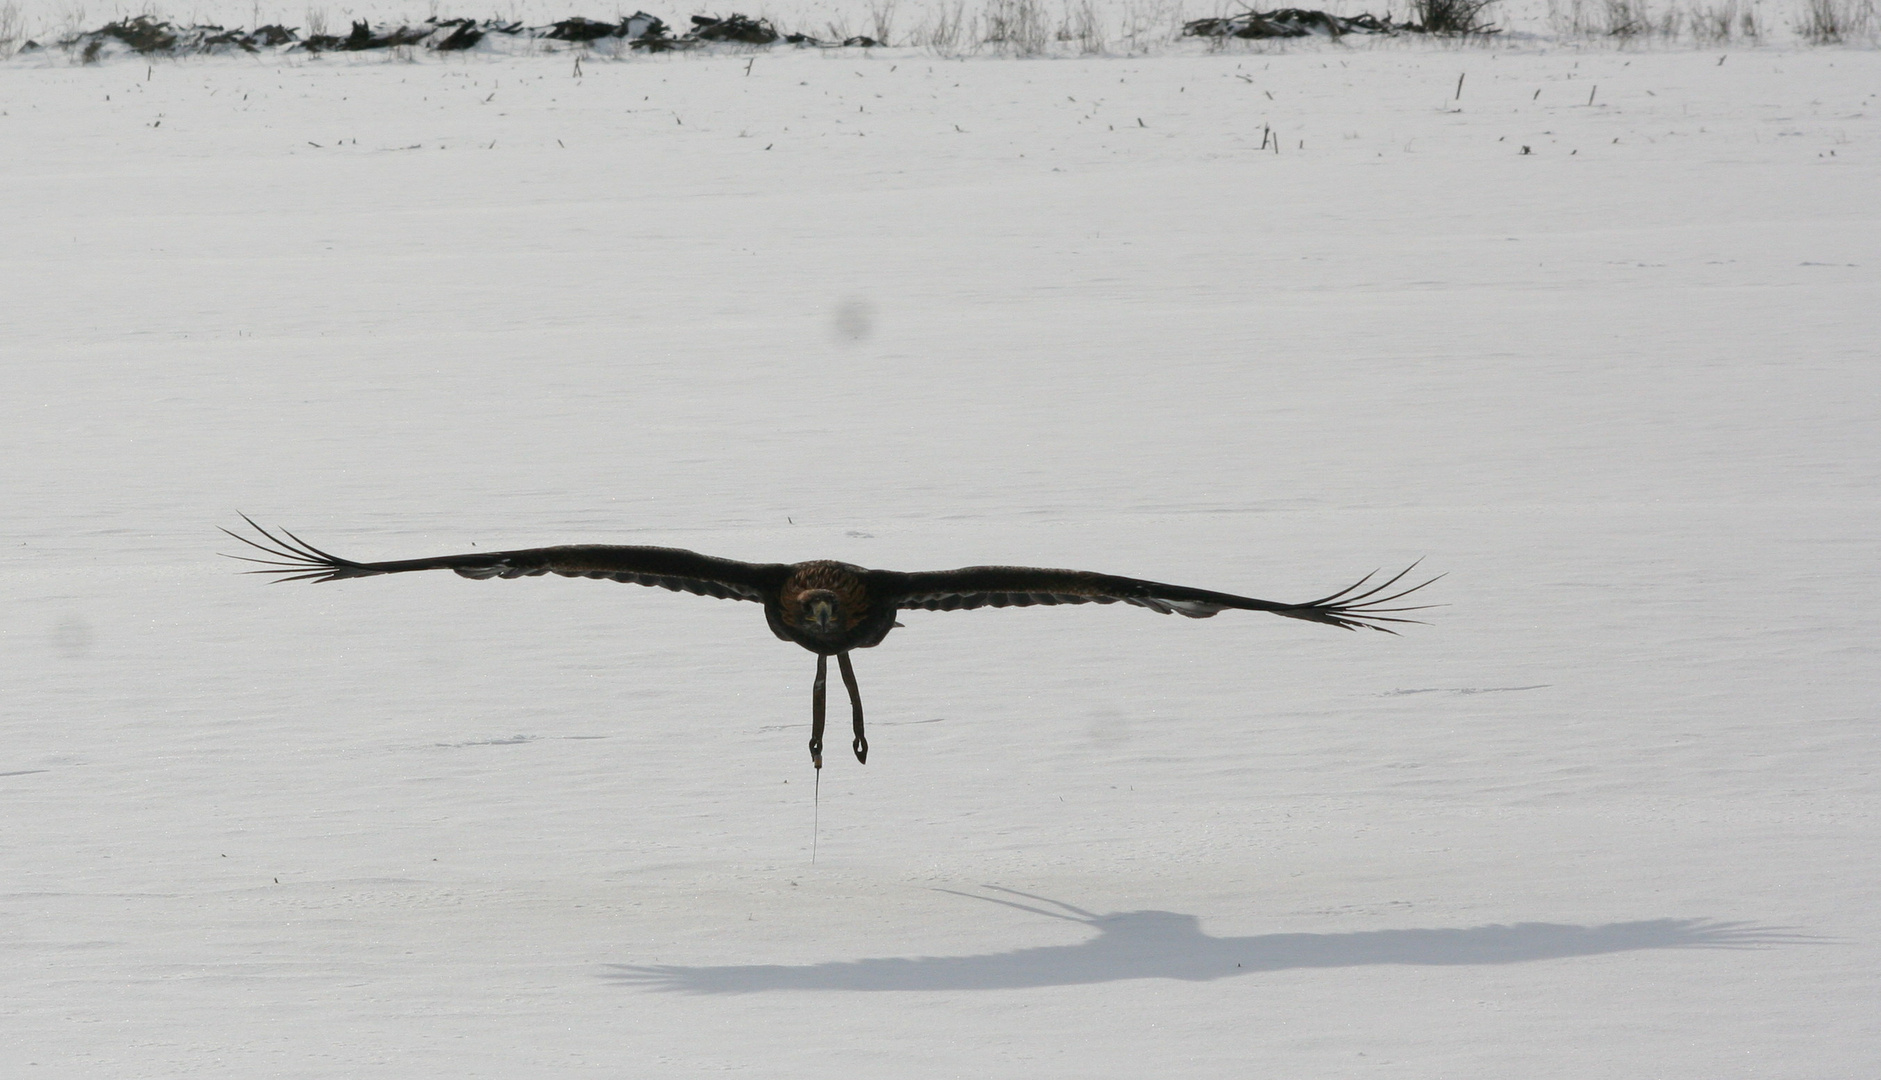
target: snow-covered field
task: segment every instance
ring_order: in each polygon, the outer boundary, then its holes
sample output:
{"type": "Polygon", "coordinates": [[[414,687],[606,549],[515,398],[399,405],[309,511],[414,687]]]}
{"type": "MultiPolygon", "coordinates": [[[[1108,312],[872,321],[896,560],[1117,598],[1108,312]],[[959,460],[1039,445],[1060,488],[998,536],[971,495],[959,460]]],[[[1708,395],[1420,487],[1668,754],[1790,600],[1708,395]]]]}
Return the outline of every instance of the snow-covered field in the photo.
{"type": "Polygon", "coordinates": [[[1881,289],[1881,53],[1827,49],[1673,52],[1388,44],[1085,59],[946,61],[914,49],[590,60],[353,58],[0,65],[0,521],[0,1074],[10,1077],[653,1077],[737,1071],[764,1077],[1868,1077],[1881,1059],[1877,680],[1881,289]],[[1397,639],[1232,612],[1201,622],[1112,607],[918,614],[858,662],[875,747],[866,768],[848,756],[839,694],[813,866],[808,654],[773,639],[756,607],[593,581],[468,582],[444,573],[270,588],[217,555],[242,511],[347,556],[377,559],[576,541],[667,544],[760,561],[830,557],[899,570],[999,562],[1085,567],[1291,601],[1424,557],[1441,609],[1397,639]]]}

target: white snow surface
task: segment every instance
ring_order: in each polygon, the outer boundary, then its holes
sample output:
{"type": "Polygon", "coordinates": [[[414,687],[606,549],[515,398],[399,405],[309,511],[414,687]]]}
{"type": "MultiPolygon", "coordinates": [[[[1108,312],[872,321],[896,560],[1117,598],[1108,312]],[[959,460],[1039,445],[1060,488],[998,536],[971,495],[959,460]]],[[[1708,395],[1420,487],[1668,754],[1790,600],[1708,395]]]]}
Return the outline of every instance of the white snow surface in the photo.
{"type": "Polygon", "coordinates": [[[1877,693],[1881,216],[1875,51],[1619,52],[1390,46],[955,63],[910,50],[590,60],[577,80],[567,58],[0,65],[0,365],[0,657],[0,1074],[10,1077],[830,1077],[1865,1077],[1881,1059],[1877,693]],[[271,587],[218,556],[241,511],[350,558],[385,559],[566,542],[654,543],[767,562],[829,557],[902,570],[998,562],[1087,568],[1292,601],[1422,557],[1439,609],[1397,638],[1232,612],[1196,621],[1116,606],[910,614],[880,648],[856,655],[874,752],[855,764],[837,695],[813,865],[808,654],[772,638],[757,606],[575,579],[469,582],[446,573],[271,587]]]}

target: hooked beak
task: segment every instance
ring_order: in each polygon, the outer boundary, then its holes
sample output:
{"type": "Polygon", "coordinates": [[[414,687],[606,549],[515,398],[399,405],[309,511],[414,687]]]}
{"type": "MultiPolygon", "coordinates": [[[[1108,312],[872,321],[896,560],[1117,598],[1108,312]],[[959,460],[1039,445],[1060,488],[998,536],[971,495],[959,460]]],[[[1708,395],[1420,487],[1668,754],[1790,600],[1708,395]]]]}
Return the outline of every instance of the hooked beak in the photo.
{"type": "Polygon", "coordinates": [[[836,615],[835,606],[829,599],[817,598],[808,604],[806,610],[807,620],[818,633],[830,633],[836,629],[836,615]]]}

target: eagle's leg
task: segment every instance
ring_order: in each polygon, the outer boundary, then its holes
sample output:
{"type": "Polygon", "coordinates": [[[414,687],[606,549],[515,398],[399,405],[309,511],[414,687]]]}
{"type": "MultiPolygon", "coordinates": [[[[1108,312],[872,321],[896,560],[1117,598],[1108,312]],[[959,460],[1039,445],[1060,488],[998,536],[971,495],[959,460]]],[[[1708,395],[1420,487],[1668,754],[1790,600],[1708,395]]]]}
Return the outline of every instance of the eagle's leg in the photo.
{"type": "Polygon", "coordinates": [[[825,724],[826,698],[827,660],[823,654],[818,654],[816,675],[813,687],[813,720],[809,749],[815,769],[821,770],[822,765],[822,744],[825,724]]]}
{"type": "Polygon", "coordinates": [[[859,762],[866,764],[868,749],[868,743],[864,734],[864,715],[859,693],[859,688],[848,653],[838,654],[840,672],[852,704],[852,713],[854,738],[852,744],[852,748],[859,762]]]}

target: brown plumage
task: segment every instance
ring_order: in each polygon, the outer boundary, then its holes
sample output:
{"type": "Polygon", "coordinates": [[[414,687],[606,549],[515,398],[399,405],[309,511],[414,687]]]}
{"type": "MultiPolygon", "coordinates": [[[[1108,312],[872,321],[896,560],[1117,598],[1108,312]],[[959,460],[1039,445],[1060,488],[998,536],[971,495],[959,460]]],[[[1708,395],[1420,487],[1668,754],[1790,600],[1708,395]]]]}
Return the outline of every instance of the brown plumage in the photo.
{"type": "Polygon", "coordinates": [[[896,625],[897,612],[910,609],[947,611],[1012,606],[1126,603],[1161,613],[1206,619],[1225,609],[1258,611],[1350,629],[1366,628],[1394,633],[1387,624],[1416,622],[1401,616],[1421,606],[1388,606],[1438,579],[1392,591],[1412,567],[1366,589],[1374,574],[1319,600],[1290,604],[1086,571],[998,566],[911,573],[869,569],[841,562],[749,563],[707,556],[683,549],[646,546],[576,545],[370,563],[356,562],[323,552],[283,529],[278,537],[243,516],[262,540],[222,531],[270,557],[230,556],[266,567],[252,572],[275,575],[277,580],[318,582],[442,568],[473,579],[530,577],[551,574],[626,582],[720,598],[760,602],[774,635],[818,654],[810,748],[814,765],[820,770],[828,656],[835,655],[852,703],[855,756],[866,763],[862,708],[849,651],[876,646],[896,625]]]}

